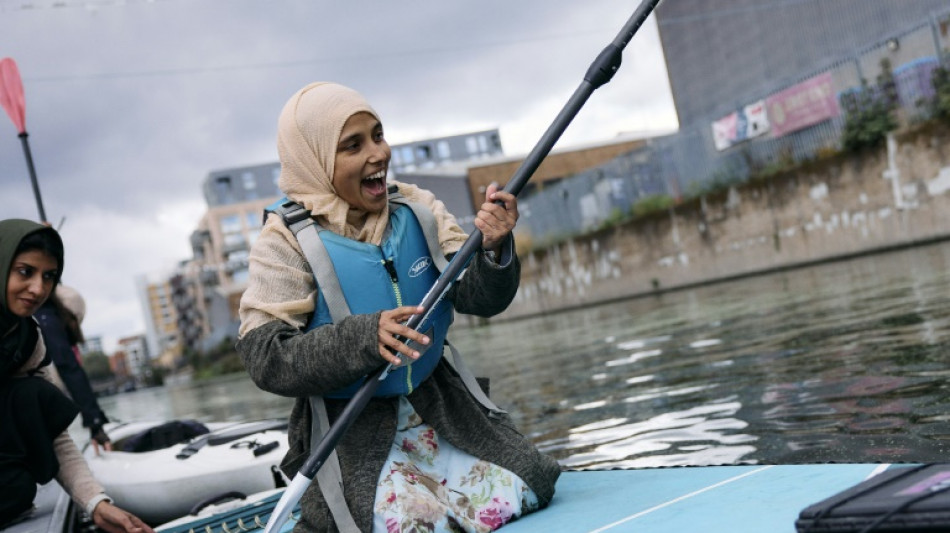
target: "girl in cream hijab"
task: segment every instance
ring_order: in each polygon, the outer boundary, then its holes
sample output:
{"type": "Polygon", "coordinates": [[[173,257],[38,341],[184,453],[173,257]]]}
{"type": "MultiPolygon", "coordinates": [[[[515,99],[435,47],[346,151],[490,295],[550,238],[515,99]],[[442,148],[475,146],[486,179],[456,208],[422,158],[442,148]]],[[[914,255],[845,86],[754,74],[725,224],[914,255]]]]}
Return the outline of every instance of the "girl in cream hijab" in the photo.
{"type": "MultiPolygon", "coordinates": [[[[391,531],[415,528],[439,531],[492,531],[510,520],[549,504],[560,469],[555,461],[539,452],[515,428],[506,412],[489,410],[476,400],[444,358],[430,375],[406,395],[373,397],[336,447],[342,478],[345,517],[324,492],[331,489],[313,482],[301,499],[302,515],[294,531],[391,531]]],[[[237,348],[253,381],[265,391],[297,398],[290,420],[289,438],[291,447],[281,466],[287,475],[293,477],[310,453],[313,418],[309,397],[323,397],[331,425],[348,401],[325,396],[348,386],[387,363],[400,364],[399,354],[411,361],[420,357],[420,352],[399,340],[400,336],[424,347],[431,339],[404,326],[405,321],[423,309],[416,304],[347,316],[338,322],[308,328],[318,291],[314,274],[296,238],[279,217],[271,213],[250,252],[249,283],[240,303],[241,324],[237,348]]],[[[319,82],[304,87],[289,99],[278,120],[278,147],[281,163],[280,188],[289,199],[301,205],[321,227],[353,241],[380,246],[391,234],[391,217],[386,178],[391,154],[379,116],[359,93],[337,84],[319,82]]],[[[518,218],[516,197],[491,185],[474,223],[482,234],[482,250],[446,296],[457,312],[490,317],[504,310],[517,292],[520,270],[511,232],[518,218]]],[[[442,255],[452,256],[468,238],[442,203],[429,192],[407,184],[390,181],[407,200],[425,206],[434,214],[442,255]]]]}

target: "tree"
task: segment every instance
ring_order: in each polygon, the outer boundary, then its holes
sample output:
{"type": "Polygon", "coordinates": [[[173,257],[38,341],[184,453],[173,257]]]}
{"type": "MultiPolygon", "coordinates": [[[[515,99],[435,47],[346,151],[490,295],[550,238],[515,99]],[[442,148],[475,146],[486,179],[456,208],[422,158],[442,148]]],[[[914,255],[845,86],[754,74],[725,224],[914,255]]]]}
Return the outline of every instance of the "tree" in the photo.
{"type": "Polygon", "coordinates": [[[91,352],[83,357],[83,366],[90,380],[94,382],[114,379],[114,376],[110,368],[109,359],[103,352],[91,352]]]}

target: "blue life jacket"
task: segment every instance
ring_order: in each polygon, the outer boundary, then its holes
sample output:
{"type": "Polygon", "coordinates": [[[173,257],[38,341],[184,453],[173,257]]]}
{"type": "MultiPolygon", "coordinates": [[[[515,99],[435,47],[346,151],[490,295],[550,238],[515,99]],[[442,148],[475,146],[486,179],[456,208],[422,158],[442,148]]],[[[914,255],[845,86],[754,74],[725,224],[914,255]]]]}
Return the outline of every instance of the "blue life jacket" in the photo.
{"type": "MultiPolygon", "coordinates": [[[[318,288],[314,312],[306,330],[332,323],[349,314],[369,314],[406,305],[419,305],[440,274],[423,229],[413,210],[400,203],[390,202],[389,231],[379,246],[347,238],[313,224],[317,238],[326,252],[324,259],[313,259],[308,255],[318,288]],[[342,295],[334,297],[334,290],[342,295]]],[[[430,342],[427,346],[412,345],[421,355],[419,359],[394,368],[376,390],[374,396],[396,396],[409,394],[433,372],[441,357],[446,335],[454,317],[451,303],[443,298],[429,314],[425,322],[417,328],[429,337],[430,342]]],[[[362,384],[361,380],[325,396],[332,398],[350,398],[362,384]]],[[[280,214],[279,202],[273,210],[280,214]]]]}

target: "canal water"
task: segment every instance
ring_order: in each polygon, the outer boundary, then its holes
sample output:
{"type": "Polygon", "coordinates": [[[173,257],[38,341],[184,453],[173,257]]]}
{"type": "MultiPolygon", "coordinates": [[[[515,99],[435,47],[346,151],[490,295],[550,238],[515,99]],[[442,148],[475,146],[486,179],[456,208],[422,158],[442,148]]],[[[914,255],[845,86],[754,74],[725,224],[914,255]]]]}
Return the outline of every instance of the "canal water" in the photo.
{"type": "MultiPolygon", "coordinates": [[[[527,319],[454,329],[450,336],[476,374],[491,376],[491,397],[509,410],[519,426],[537,445],[569,468],[616,468],[751,463],[870,462],[916,462],[945,461],[950,450],[950,396],[948,392],[950,330],[950,244],[944,243],[748,278],[527,319]]],[[[234,375],[209,381],[142,390],[101,399],[104,410],[115,420],[185,417],[207,420],[238,420],[287,416],[292,401],[258,391],[246,376],[234,375]]]]}

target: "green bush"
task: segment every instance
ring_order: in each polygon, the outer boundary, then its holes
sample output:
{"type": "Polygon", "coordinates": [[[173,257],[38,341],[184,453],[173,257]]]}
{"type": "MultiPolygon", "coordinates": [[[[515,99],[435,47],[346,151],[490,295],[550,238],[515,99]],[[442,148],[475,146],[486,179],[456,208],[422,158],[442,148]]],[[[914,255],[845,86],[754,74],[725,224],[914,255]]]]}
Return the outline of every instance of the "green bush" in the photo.
{"type": "Polygon", "coordinates": [[[204,352],[200,352],[192,350],[186,350],[186,357],[193,369],[195,379],[205,379],[227,374],[245,371],[242,360],[235,349],[233,339],[226,337],[215,346],[204,352]]]}
{"type": "Polygon", "coordinates": [[[841,103],[846,115],[844,128],[842,134],[842,146],[847,151],[854,152],[881,145],[890,131],[896,130],[898,125],[894,112],[899,102],[894,78],[889,59],[885,58],[881,60],[882,73],[878,77],[875,86],[869,86],[866,80],[862,80],[862,86],[859,90],[847,92],[841,96],[841,103]]]}
{"type": "Polygon", "coordinates": [[[632,205],[632,212],[635,217],[644,216],[653,213],[669,209],[674,203],[673,198],[667,195],[650,195],[639,199],[632,205]]]}
{"type": "Polygon", "coordinates": [[[629,219],[622,209],[616,207],[611,210],[606,219],[604,219],[598,227],[598,230],[613,227],[629,219]]]}
{"type": "Polygon", "coordinates": [[[168,371],[163,367],[155,364],[151,364],[149,370],[144,377],[143,384],[147,387],[156,386],[160,386],[164,384],[164,379],[168,371]]]}
{"type": "MultiPolygon", "coordinates": [[[[935,95],[933,101],[933,107],[932,112],[935,117],[946,120],[950,120],[950,67],[940,66],[933,71],[932,78],[932,83],[935,90],[935,95]]],[[[946,61],[950,61],[949,57],[946,61]]]]}
{"type": "Polygon", "coordinates": [[[98,381],[114,379],[114,375],[110,367],[108,356],[101,352],[92,352],[83,356],[83,366],[88,378],[92,381],[98,381]]]}
{"type": "Polygon", "coordinates": [[[887,133],[897,128],[897,122],[893,112],[893,107],[888,101],[888,97],[875,88],[869,87],[865,83],[859,91],[847,93],[841,97],[841,102],[846,114],[845,123],[842,134],[842,145],[845,150],[853,152],[881,145],[886,137],[887,133]]]}

